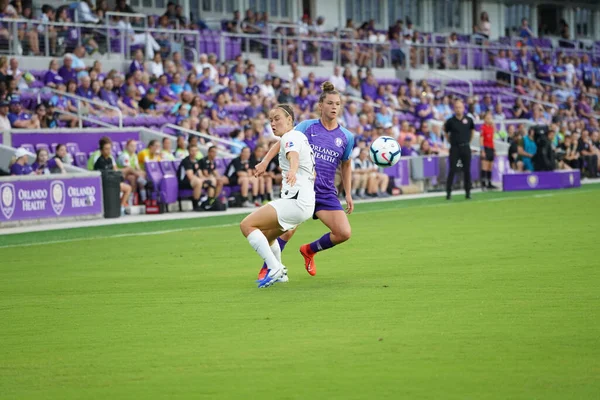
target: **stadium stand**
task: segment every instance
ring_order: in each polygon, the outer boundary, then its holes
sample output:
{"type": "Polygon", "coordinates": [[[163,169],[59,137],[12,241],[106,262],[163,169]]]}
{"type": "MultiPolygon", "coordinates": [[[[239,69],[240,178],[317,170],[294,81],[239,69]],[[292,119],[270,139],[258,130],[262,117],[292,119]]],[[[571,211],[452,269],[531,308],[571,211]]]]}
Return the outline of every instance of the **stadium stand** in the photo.
{"type": "MultiPolygon", "coordinates": [[[[427,189],[442,187],[445,174],[444,159],[431,161],[431,156],[446,156],[449,148],[440,126],[452,113],[452,100],[464,99],[469,114],[479,127],[486,112],[493,113],[499,152],[523,151],[523,141],[528,135],[530,126],[547,125],[553,133],[552,147],[559,156],[556,169],[580,169],[586,176],[596,178],[600,153],[598,83],[600,79],[600,42],[537,37],[524,20],[517,36],[490,38],[488,22],[484,15],[473,34],[418,33],[410,20],[398,21],[382,31],[372,20],[357,27],[350,18],[345,27],[329,31],[322,17],[312,20],[307,14],[297,23],[270,22],[266,12],[246,11],[243,20],[239,11],[218,23],[217,29],[210,29],[206,21],[189,22],[181,6],[170,3],[163,15],[138,14],[122,1],[113,12],[102,2],[85,1],[56,8],[46,5],[34,13],[31,6],[5,5],[0,15],[0,102],[0,123],[6,119],[14,131],[3,136],[13,149],[22,148],[32,154],[44,147],[54,158],[58,144],[67,145],[63,163],[90,170],[97,153],[100,136],[111,137],[115,161],[121,156],[129,139],[138,142],[135,155],[148,177],[148,185],[136,189],[149,192],[147,198],[170,204],[190,197],[189,191],[177,189],[177,170],[189,140],[199,141],[202,156],[212,144],[220,150],[216,169],[221,176],[229,163],[245,146],[266,148],[274,142],[265,113],[278,102],[293,103],[300,120],[317,117],[316,108],[320,84],[329,79],[344,93],[345,111],[339,122],[355,131],[357,147],[365,147],[376,137],[386,134],[397,138],[407,159],[384,172],[390,177],[388,189],[381,188],[382,176],[373,173],[374,182],[361,181],[357,196],[386,196],[421,180],[427,189]],[[379,77],[379,71],[394,68],[398,71],[433,70],[428,78],[421,80],[379,77]],[[21,56],[51,56],[48,68],[20,69],[21,56]],[[97,56],[115,52],[128,61],[123,67],[106,70],[97,56]],[[151,155],[145,148],[149,140],[166,138],[179,145],[167,152],[158,145],[151,155]],[[331,65],[329,77],[303,73],[306,66],[331,65]],[[491,79],[465,79],[454,71],[485,71],[491,79]]],[[[524,167],[506,158],[493,177],[524,167]]],[[[222,201],[232,200],[239,186],[224,187],[222,201]]],[[[147,195],[136,193],[129,204],[136,204],[147,195]]],[[[258,192],[265,193],[271,186],[261,181],[258,192]]],[[[473,176],[480,175],[476,164],[473,176]]],[[[2,164],[5,174],[10,167],[2,164]]],[[[360,148],[353,155],[360,157],[360,148]]]]}

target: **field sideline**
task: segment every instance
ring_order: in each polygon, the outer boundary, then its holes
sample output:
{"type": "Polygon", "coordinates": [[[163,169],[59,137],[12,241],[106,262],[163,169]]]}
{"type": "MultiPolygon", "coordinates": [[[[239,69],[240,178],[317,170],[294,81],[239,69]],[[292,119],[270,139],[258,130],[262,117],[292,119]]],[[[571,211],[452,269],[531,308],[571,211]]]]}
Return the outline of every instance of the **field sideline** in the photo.
{"type": "Polygon", "coordinates": [[[305,223],[282,255],[290,273],[290,283],[258,291],[254,283],[260,262],[236,227],[243,215],[103,226],[0,236],[0,399],[243,399],[593,399],[600,393],[600,281],[599,258],[600,184],[569,190],[545,192],[478,193],[471,202],[458,195],[449,203],[443,197],[359,204],[351,218],[354,233],[350,242],[316,256],[318,275],[312,278],[304,271],[298,247],[326,232],[318,220],[305,223]]]}

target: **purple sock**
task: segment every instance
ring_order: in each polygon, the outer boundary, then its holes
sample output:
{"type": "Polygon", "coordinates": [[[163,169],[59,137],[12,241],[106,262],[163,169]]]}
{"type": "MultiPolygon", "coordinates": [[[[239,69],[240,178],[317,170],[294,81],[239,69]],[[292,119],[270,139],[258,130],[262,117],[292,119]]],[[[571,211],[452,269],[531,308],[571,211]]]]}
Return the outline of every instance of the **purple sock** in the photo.
{"type": "MultiPolygon", "coordinates": [[[[287,243],[288,242],[280,238],[277,238],[277,240],[279,244],[281,251],[283,252],[284,249],[287,243]]],[[[264,262],[262,268],[267,268],[266,262],[265,264],[264,262]]]]}
{"type": "Polygon", "coordinates": [[[318,240],[311,243],[310,244],[311,251],[314,253],[334,247],[335,245],[331,240],[330,233],[327,233],[324,235],[318,240]]]}

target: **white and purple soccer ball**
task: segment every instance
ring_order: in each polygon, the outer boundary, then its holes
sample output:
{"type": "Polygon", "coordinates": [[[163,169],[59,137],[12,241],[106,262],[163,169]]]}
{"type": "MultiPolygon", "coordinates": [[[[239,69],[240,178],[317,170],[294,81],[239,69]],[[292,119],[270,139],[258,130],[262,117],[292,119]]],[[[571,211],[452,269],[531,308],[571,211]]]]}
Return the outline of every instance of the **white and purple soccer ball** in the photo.
{"type": "Polygon", "coordinates": [[[381,136],[372,142],[370,148],[370,157],[373,163],[380,167],[384,168],[393,166],[400,160],[401,154],[401,148],[397,140],[389,136],[381,136]]]}

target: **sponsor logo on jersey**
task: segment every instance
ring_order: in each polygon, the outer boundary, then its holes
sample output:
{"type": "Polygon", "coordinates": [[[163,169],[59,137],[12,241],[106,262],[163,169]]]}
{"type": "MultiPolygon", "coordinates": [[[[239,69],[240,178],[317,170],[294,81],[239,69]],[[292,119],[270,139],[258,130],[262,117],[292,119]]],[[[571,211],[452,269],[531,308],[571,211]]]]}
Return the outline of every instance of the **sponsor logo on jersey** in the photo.
{"type": "Polygon", "coordinates": [[[295,145],[294,144],[292,141],[288,141],[287,143],[286,141],[285,148],[287,149],[291,148],[295,145]]]}

